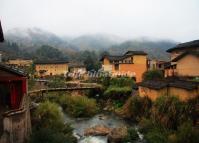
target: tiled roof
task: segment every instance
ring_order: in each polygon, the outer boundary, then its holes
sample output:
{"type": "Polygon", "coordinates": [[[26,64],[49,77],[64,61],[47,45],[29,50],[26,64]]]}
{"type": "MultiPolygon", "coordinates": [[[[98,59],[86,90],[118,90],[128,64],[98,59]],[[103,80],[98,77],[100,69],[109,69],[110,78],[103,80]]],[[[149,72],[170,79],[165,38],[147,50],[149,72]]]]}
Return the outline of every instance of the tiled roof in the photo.
{"type": "Polygon", "coordinates": [[[180,88],[188,90],[197,89],[199,85],[199,82],[190,81],[180,80],[174,79],[176,80],[165,80],[155,81],[157,80],[144,81],[140,83],[138,83],[138,86],[141,86],[153,89],[161,89],[167,87],[173,87],[180,88]]]}
{"type": "Polygon", "coordinates": [[[86,66],[82,63],[69,63],[69,68],[84,68],[86,66]]]}
{"type": "Polygon", "coordinates": [[[1,70],[12,73],[13,74],[21,76],[26,77],[27,75],[25,72],[17,68],[14,68],[7,65],[1,64],[0,65],[0,70],[1,70]]]}
{"type": "Polygon", "coordinates": [[[107,58],[111,61],[117,61],[122,60],[129,57],[129,56],[136,55],[147,55],[145,52],[141,51],[127,51],[124,55],[118,56],[120,55],[115,56],[117,55],[105,55],[99,60],[101,61],[106,57],[107,58]]]}
{"type": "Polygon", "coordinates": [[[123,55],[146,55],[148,54],[143,51],[128,51],[123,55]]]}
{"type": "Polygon", "coordinates": [[[172,48],[167,50],[167,52],[171,52],[175,50],[182,49],[196,48],[198,48],[199,50],[199,40],[195,40],[193,41],[192,41],[184,43],[179,44],[176,46],[172,48]]]}
{"type": "Polygon", "coordinates": [[[199,57],[199,51],[189,51],[185,52],[178,56],[174,59],[173,58],[172,62],[176,62],[182,58],[187,55],[193,55],[199,57]]]}

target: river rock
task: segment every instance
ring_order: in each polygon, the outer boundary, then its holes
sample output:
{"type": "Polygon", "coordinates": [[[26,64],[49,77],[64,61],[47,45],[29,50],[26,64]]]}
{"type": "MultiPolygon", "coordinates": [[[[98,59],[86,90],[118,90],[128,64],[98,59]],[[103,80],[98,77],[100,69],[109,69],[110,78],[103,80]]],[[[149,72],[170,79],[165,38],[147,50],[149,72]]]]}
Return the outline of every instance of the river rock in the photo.
{"type": "Polygon", "coordinates": [[[108,135],[111,131],[111,128],[108,127],[103,125],[96,125],[96,126],[89,128],[84,131],[84,135],[87,136],[91,135],[94,136],[104,136],[108,135]]]}
{"type": "Polygon", "coordinates": [[[121,143],[122,142],[122,138],[123,139],[126,137],[127,133],[127,128],[125,127],[121,128],[113,128],[109,134],[108,135],[108,143],[121,143]]]}

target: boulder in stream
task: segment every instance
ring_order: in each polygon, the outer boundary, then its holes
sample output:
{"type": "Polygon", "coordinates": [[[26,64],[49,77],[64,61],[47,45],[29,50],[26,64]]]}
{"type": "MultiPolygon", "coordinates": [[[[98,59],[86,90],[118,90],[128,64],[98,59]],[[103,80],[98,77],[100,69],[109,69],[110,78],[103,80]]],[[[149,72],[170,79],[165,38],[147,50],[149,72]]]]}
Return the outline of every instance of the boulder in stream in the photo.
{"type": "Polygon", "coordinates": [[[111,128],[108,127],[103,125],[96,125],[96,126],[89,128],[88,128],[84,131],[84,135],[87,136],[104,136],[108,135],[111,131],[111,128]]]}
{"type": "Polygon", "coordinates": [[[121,128],[113,128],[109,134],[108,135],[108,143],[121,143],[123,139],[127,136],[127,128],[125,127],[121,128]]]}

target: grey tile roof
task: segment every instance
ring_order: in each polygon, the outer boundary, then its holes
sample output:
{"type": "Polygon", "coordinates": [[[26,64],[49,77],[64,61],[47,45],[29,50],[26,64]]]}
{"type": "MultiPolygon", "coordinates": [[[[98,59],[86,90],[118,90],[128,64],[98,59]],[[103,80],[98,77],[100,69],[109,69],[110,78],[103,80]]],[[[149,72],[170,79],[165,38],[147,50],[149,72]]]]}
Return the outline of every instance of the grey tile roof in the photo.
{"type": "Polygon", "coordinates": [[[2,70],[16,75],[20,76],[27,77],[27,74],[23,71],[17,68],[14,68],[10,66],[2,64],[0,64],[0,70],[2,70]]]}
{"type": "Polygon", "coordinates": [[[129,57],[129,56],[136,55],[146,55],[148,54],[142,51],[127,51],[126,53],[120,56],[119,55],[115,56],[117,55],[105,55],[99,60],[101,61],[106,57],[111,61],[117,61],[122,60],[129,57]]]}
{"type": "Polygon", "coordinates": [[[172,52],[172,51],[180,49],[180,50],[183,49],[196,48],[198,48],[199,50],[199,40],[195,40],[193,41],[192,41],[184,43],[179,44],[176,46],[172,48],[167,50],[167,52],[172,52]]]}
{"type": "Polygon", "coordinates": [[[172,79],[174,80],[158,80],[160,81],[154,80],[144,81],[140,83],[138,83],[138,86],[141,86],[153,89],[162,89],[166,87],[173,87],[180,88],[184,89],[189,90],[197,89],[199,85],[199,82],[190,81],[182,80],[174,79],[176,80],[172,79]]]}

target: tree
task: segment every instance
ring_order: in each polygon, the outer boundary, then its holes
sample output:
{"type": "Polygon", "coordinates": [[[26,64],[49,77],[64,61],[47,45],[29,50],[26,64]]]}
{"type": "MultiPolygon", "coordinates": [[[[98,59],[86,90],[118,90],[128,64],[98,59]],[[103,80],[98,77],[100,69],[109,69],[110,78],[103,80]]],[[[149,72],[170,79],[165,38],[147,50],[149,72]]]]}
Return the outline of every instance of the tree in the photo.
{"type": "Polygon", "coordinates": [[[42,46],[38,49],[35,51],[34,55],[37,60],[62,60],[67,59],[63,54],[62,52],[55,48],[47,45],[44,45],[42,46]]]}
{"type": "Polygon", "coordinates": [[[146,71],[143,75],[143,80],[146,80],[144,81],[149,80],[157,80],[165,78],[164,77],[163,72],[158,70],[149,70],[151,71],[146,71]]]}

